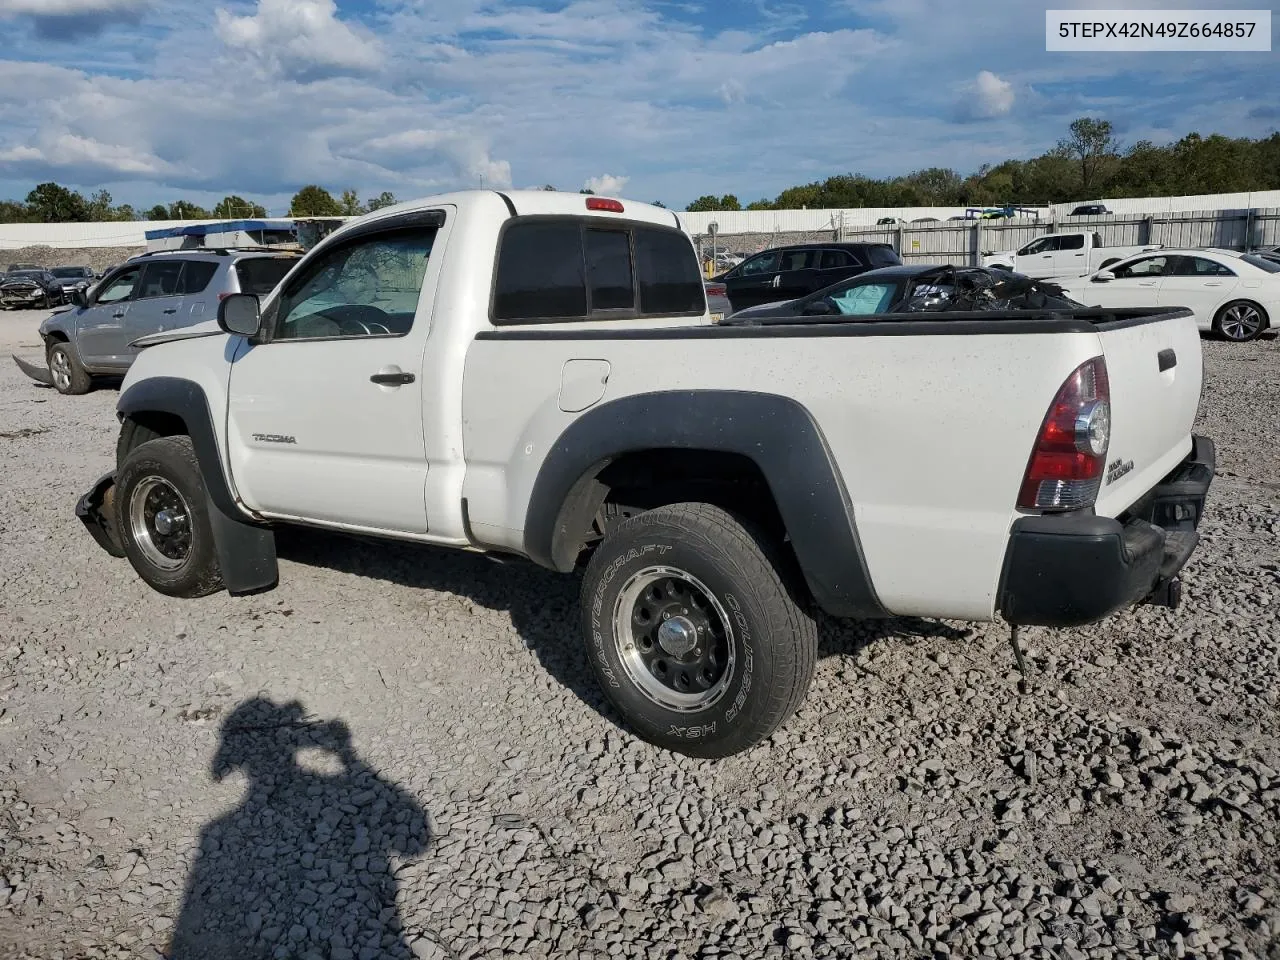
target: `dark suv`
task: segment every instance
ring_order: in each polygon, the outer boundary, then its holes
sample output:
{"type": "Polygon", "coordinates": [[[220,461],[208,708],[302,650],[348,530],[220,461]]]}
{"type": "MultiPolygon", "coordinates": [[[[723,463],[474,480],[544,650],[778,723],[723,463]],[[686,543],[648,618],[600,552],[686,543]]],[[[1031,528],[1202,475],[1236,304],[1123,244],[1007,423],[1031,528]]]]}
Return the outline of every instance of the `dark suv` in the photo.
{"type": "Polygon", "coordinates": [[[71,297],[73,308],[56,312],[41,324],[52,385],[62,393],[77,394],[87,392],[94,374],[120,375],[127,371],[138,351],[131,343],[143,336],[203,323],[215,324],[219,302],[231,293],[251,293],[266,296],[298,261],[299,253],[222,250],[163,251],[139,255],[108,271],[99,283],[88,290],[73,290],[71,297]]]}
{"type": "Polygon", "coordinates": [[[782,246],[753,255],[713,280],[723,283],[733,312],[760,304],[794,299],[827,287],[844,279],[875,268],[899,265],[903,262],[890,244],[831,242],[782,246]]]}

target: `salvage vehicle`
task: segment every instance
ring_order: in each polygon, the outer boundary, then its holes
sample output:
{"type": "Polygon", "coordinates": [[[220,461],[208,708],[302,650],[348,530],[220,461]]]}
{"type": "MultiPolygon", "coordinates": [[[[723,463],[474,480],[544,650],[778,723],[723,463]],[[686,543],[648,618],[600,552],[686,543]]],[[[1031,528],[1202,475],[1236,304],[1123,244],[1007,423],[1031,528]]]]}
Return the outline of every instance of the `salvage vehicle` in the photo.
{"type": "Polygon", "coordinates": [[[1015,251],[1005,251],[987,254],[982,257],[981,266],[1006,269],[1037,279],[1077,276],[1099,270],[1128,257],[1161,247],[1157,244],[1132,246],[1104,247],[1099,233],[1083,231],[1048,234],[1031,241],[1015,251]]]}
{"type": "Polygon", "coordinates": [[[479,190],[436,196],[364,215],[326,237],[268,294],[224,297],[215,322],[150,336],[120,388],[117,469],[94,482],[75,512],[105,551],[127,560],[150,587],[174,598],[268,590],[278,582],[274,527],[293,524],[516,557],[581,579],[580,627],[589,663],[608,699],[641,738],[688,755],[723,758],[762,742],[797,709],[808,689],[819,649],[815,611],[846,618],[918,616],[1063,627],[1092,623],[1141,602],[1175,606],[1214,470],[1213,442],[1191,434],[1203,377],[1200,340],[1188,310],[1154,308],[1003,310],[765,319],[755,324],[710,324],[696,250],[670,210],[597,195],[479,190]]]}
{"type": "Polygon", "coordinates": [[[757,304],[792,299],[826,287],[842,279],[882,266],[900,265],[902,261],[892,246],[885,243],[832,242],[781,246],[754,255],[730,270],[710,279],[725,286],[727,299],[735,312],[757,304]]]}
{"type": "Polygon", "coordinates": [[[297,253],[215,250],[160,252],[136,256],[111,271],[89,291],[78,287],[69,294],[74,308],[52,314],[38,328],[44,342],[47,368],[13,357],[25,374],[66,394],[84,394],[92,388],[94,376],[119,376],[125,373],[139,353],[135,341],[147,335],[184,328],[214,318],[220,300],[233,293],[267,294],[298,259],[297,253]]]}
{"type": "Polygon", "coordinates": [[[728,322],[751,322],[768,317],[831,316],[856,316],[898,312],[951,309],[971,310],[1054,309],[1078,309],[1085,305],[1066,296],[1060,287],[991,268],[938,265],[904,265],[876,269],[798,299],[748,308],[731,315],[728,322]]]}
{"type": "Polygon", "coordinates": [[[0,306],[6,309],[48,309],[65,302],[66,298],[61,285],[51,272],[42,268],[29,269],[20,268],[10,270],[0,282],[0,306]]]}
{"type": "Polygon", "coordinates": [[[1190,309],[1199,328],[1231,341],[1244,342],[1257,338],[1280,313],[1280,263],[1262,256],[1217,248],[1164,249],[1124,260],[1084,278],[1062,282],[1076,300],[1107,308],[1148,305],[1185,307],[1190,309]]]}
{"type": "Polygon", "coordinates": [[[66,266],[50,268],[49,272],[58,283],[64,296],[64,301],[68,301],[74,290],[85,290],[94,283],[96,277],[91,267],[85,266],[66,266]]]}

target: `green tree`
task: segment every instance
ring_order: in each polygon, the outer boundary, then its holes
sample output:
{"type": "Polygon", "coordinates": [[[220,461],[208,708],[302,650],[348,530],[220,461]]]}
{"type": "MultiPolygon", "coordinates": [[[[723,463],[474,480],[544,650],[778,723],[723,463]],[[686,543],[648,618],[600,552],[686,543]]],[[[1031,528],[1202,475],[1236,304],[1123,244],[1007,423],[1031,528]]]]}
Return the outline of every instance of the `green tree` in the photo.
{"type": "Polygon", "coordinates": [[[383,191],[378,197],[369,199],[366,203],[367,210],[372,211],[395,205],[397,201],[393,193],[389,191],[383,191]]]}
{"type": "Polygon", "coordinates": [[[717,197],[713,195],[705,195],[694,201],[685,208],[689,212],[738,211],[742,208],[737,197],[731,194],[727,194],[721,197],[717,197]]]}
{"type": "Polygon", "coordinates": [[[167,219],[178,220],[206,220],[214,218],[208,210],[192,202],[184,200],[179,200],[169,204],[167,219]]]}
{"type": "Polygon", "coordinates": [[[348,216],[358,216],[367,212],[366,208],[360,204],[357,192],[353,189],[348,189],[343,191],[339,202],[343,215],[348,216]]]}
{"type": "Polygon", "coordinates": [[[302,187],[293,197],[290,204],[290,216],[343,216],[343,209],[337,200],[325,189],[313,184],[302,187]]]}
{"type": "Polygon", "coordinates": [[[553,192],[557,192],[557,188],[550,184],[545,184],[539,189],[543,191],[553,192]]]}
{"type": "Polygon", "coordinates": [[[747,205],[746,209],[750,211],[757,211],[773,209],[773,202],[765,199],[761,199],[759,200],[753,201],[747,205]]]}
{"type": "Polygon", "coordinates": [[[652,202],[652,205],[661,208],[666,209],[666,205],[662,201],[656,200],[652,202]]]}
{"type": "Polygon", "coordinates": [[[145,217],[148,220],[165,220],[169,219],[168,208],[161,204],[156,204],[146,212],[145,217]]]}
{"type": "Polygon", "coordinates": [[[135,221],[143,218],[137,213],[131,205],[127,204],[122,204],[115,208],[111,219],[118,221],[135,221]]]}
{"type": "Polygon", "coordinates": [[[248,201],[237,195],[228,195],[216,204],[211,211],[214,218],[231,220],[235,219],[256,218],[263,218],[267,216],[267,209],[259,204],[248,201]]]}
{"type": "Polygon", "coordinates": [[[1080,175],[1079,183],[1082,194],[1089,195],[1100,187],[1111,164],[1116,159],[1119,144],[1113,133],[1112,125],[1109,121],[1095,118],[1081,117],[1070,123],[1069,136],[1059,141],[1057,149],[1077,162],[1080,175]]]}
{"type": "Polygon", "coordinates": [[[16,201],[6,200],[0,202],[0,223],[14,223],[29,222],[32,216],[26,205],[16,201]]]}
{"type": "Polygon", "coordinates": [[[84,222],[90,219],[88,204],[81,194],[53,182],[38,184],[28,195],[26,201],[30,213],[36,221],[49,223],[64,222],[84,222]]]}
{"type": "Polygon", "coordinates": [[[593,195],[595,192],[594,190],[587,188],[583,188],[578,192],[581,194],[593,195]]]}

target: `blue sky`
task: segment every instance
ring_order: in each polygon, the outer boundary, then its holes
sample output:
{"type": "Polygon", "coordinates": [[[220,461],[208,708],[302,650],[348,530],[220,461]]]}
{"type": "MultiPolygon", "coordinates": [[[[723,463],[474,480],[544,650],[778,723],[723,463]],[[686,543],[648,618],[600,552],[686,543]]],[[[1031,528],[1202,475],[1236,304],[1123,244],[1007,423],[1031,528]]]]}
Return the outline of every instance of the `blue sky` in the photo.
{"type": "MultiPolygon", "coordinates": [[[[896,174],[938,164],[969,172],[985,162],[1036,155],[1051,146],[1075,117],[1088,114],[1112,119],[1123,141],[1174,139],[1191,130],[1263,137],[1280,127],[1276,90],[1280,53],[1108,54],[1045,53],[1044,9],[1121,4],[1018,0],[602,0],[500,2],[482,0],[0,0],[0,198],[23,198],[34,183],[49,179],[141,206],[183,198],[210,203],[233,191],[283,213],[294,190],[311,181],[369,196],[388,189],[403,199],[471,185],[583,187],[681,207],[702,193],[734,193],[745,203],[833,173],[896,174]]],[[[1131,2],[1128,7],[1215,7],[1213,3],[1131,2]]]]}

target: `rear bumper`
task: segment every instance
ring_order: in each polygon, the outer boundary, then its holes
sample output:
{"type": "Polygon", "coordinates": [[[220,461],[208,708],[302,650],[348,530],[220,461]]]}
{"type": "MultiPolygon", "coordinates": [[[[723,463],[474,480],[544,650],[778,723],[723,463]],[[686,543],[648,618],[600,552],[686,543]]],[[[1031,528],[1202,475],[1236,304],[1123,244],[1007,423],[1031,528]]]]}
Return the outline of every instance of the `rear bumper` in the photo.
{"type": "Polygon", "coordinates": [[[998,610],[1009,623],[1063,627],[1094,623],[1135,604],[1146,603],[1175,607],[1181,599],[1179,574],[1197,546],[1205,499],[1214,475],[1215,449],[1210,439],[1195,435],[1190,455],[1119,519],[1080,514],[1023,517],[1013,524],[998,595],[998,610]]]}

